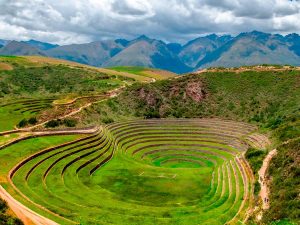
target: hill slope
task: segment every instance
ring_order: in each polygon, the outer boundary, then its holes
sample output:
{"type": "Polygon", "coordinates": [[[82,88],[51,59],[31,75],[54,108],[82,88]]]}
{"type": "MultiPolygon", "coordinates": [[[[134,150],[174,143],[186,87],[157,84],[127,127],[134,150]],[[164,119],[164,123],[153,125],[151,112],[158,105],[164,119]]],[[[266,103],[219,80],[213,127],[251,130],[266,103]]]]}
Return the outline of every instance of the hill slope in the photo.
{"type": "Polygon", "coordinates": [[[184,45],[179,53],[179,57],[188,65],[193,68],[195,68],[200,61],[207,55],[214,51],[232,39],[232,37],[230,36],[226,36],[208,35],[210,36],[201,37],[191,41],[184,45]]]}
{"type": "Polygon", "coordinates": [[[49,50],[46,54],[52,57],[64,59],[73,61],[89,65],[96,66],[102,66],[104,62],[105,62],[122,50],[124,47],[123,45],[118,43],[115,41],[103,41],[101,42],[94,42],[86,44],[82,44],[61,46],[53,49],[49,50]]]}
{"type": "MultiPolygon", "coordinates": [[[[271,183],[270,210],[264,214],[262,221],[268,225],[271,221],[280,220],[293,222],[299,224],[299,204],[298,191],[300,187],[298,176],[299,167],[300,119],[300,73],[299,69],[284,68],[280,70],[272,70],[258,71],[254,69],[242,72],[238,70],[200,73],[196,75],[188,75],[175,79],[161,81],[149,84],[137,84],[130,87],[123,93],[116,98],[104,103],[95,106],[86,113],[82,113],[81,117],[94,121],[100,120],[96,118],[107,117],[116,121],[131,118],[158,118],[173,117],[182,118],[215,117],[250,122],[260,126],[262,132],[269,133],[273,141],[273,147],[279,151],[278,155],[272,162],[269,174],[275,181],[271,183]]],[[[256,167],[260,167],[262,162],[259,158],[261,153],[266,155],[266,150],[256,149],[259,154],[254,155],[256,167]]]]}
{"type": "Polygon", "coordinates": [[[26,43],[14,41],[12,41],[10,42],[2,48],[0,50],[0,55],[14,55],[18,56],[27,55],[38,55],[45,56],[46,54],[42,51],[37,48],[30,45],[26,43]]]}
{"type": "Polygon", "coordinates": [[[166,71],[156,70],[145,68],[139,68],[139,74],[127,68],[118,67],[118,70],[106,69],[84,65],[68,61],[38,56],[25,56],[21,57],[9,56],[2,56],[0,59],[0,96],[3,97],[13,95],[28,95],[41,94],[42,96],[49,95],[54,95],[75,93],[94,92],[103,91],[130,84],[134,82],[151,82],[154,80],[164,79],[176,76],[176,74],[166,71]]]}
{"type": "Polygon", "coordinates": [[[119,65],[117,66],[134,66],[147,67],[158,68],[168,70],[175,72],[182,73],[186,72],[191,69],[183,63],[181,61],[175,54],[169,50],[167,45],[161,41],[153,40],[155,39],[150,39],[144,36],[142,36],[137,39],[133,41],[122,51],[118,54],[103,64],[108,67],[119,65]]]}

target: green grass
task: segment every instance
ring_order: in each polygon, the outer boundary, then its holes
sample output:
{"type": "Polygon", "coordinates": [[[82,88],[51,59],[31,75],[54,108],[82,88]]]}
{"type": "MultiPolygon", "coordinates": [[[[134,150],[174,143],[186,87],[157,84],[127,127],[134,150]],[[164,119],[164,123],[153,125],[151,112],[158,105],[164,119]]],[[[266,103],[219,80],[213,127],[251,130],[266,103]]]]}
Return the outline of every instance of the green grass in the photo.
{"type": "MultiPolygon", "coordinates": [[[[237,139],[256,128],[245,124],[208,120],[188,120],[178,121],[171,121],[135,121],[109,125],[99,134],[73,144],[47,152],[29,160],[13,175],[13,182],[23,193],[36,203],[71,220],[85,224],[177,224],[193,224],[206,223],[222,224],[234,217],[241,205],[245,184],[242,180],[240,169],[234,159],[235,154],[239,154],[237,149],[222,142],[230,141],[232,137],[223,138],[224,133],[234,130],[237,139]],[[160,163],[171,158],[172,162],[160,163]],[[172,149],[182,155],[174,155],[172,149]],[[195,132],[191,140],[190,131],[195,132]],[[153,149],[161,151],[152,154],[153,149]],[[165,130],[165,135],[160,134],[161,130],[165,130]],[[202,139],[206,135],[210,135],[210,138],[202,139]],[[140,147],[144,150],[135,153],[140,147]],[[157,146],[151,146],[153,140],[157,146]],[[104,165],[106,159],[111,159],[104,165]]],[[[15,145],[14,149],[27,149],[26,145],[31,145],[32,153],[47,146],[41,145],[46,139],[40,138],[22,142],[15,145]]],[[[69,221],[56,217],[17,197],[21,201],[38,212],[62,224],[69,224],[69,221]]],[[[11,147],[3,150],[8,154],[14,154],[11,147]]],[[[21,161],[19,156],[14,162],[21,161]]],[[[56,137],[51,137],[52,144],[56,137]]]]}
{"type": "Polygon", "coordinates": [[[22,99],[24,100],[12,101],[11,101],[5,104],[0,105],[0,132],[2,131],[13,130],[15,126],[17,126],[20,121],[24,119],[28,119],[37,116],[40,111],[51,108],[51,104],[53,100],[54,99],[22,99]]]}
{"type": "Polygon", "coordinates": [[[290,71],[278,72],[266,71],[262,72],[251,71],[247,72],[239,73],[230,72],[206,73],[199,75],[188,75],[177,79],[160,81],[150,84],[136,84],[129,88],[117,98],[94,107],[98,114],[110,114],[116,121],[121,120],[125,117],[130,118],[138,117],[155,118],[175,117],[182,118],[207,117],[214,116],[235,120],[255,123],[271,129],[278,127],[287,117],[291,117],[299,113],[300,97],[299,81],[300,75],[299,71],[290,71]],[[203,100],[198,102],[191,97],[188,91],[188,84],[200,84],[204,96],[203,100]]]}
{"type": "Polygon", "coordinates": [[[300,202],[299,197],[299,191],[300,185],[299,178],[300,172],[299,163],[299,159],[300,139],[292,141],[277,148],[278,154],[275,158],[271,163],[270,168],[270,173],[272,174],[274,185],[272,185],[270,193],[271,193],[270,199],[273,201],[269,210],[264,217],[264,221],[277,220],[283,220],[281,223],[275,223],[278,224],[289,224],[288,221],[289,221],[291,225],[293,221],[296,225],[300,223],[300,217],[299,219],[300,211],[299,206],[300,202]],[[286,217],[286,223],[284,223],[286,217]]]}
{"type": "Polygon", "coordinates": [[[10,107],[6,107],[4,108],[0,107],[0,121],[1,125],[0,127],[0,131],[12,130],[23,118],[29,118],[33,114],[27,113],[14,112],[10,107]]]}
{"type": "MultiPolygon", "coordinates": [[[[263,132],[271,132],[274,147],[278,146],[279,154],[270,172],[274,179],[271,210],[263,218],[263,222],[282,221],[298,222],[297,200],[294,189],[298,187],[297,178],[299,168],[297,149],[299,149],[299,107],[300,103],[299,72],[294,71],[276,72],[259,72],[251,71],[242,73],[221,72],[182,77],[177,79],[161,81],[150,84],[137,84],[127,88],[120,96],[84,110],[80,115],[82,120],[89,124],[99,122],[109,124],[99,135],[72,145],[49,152],[32,159],[20,168],[13,178],[14,182],[21,191],[33,201],[66,218],[84,224],[223,224],[233,218],[240,209],[241,213],[230,223],[236,224],[245,217],[248,207],[253,206],[251,201],[245,201],[244,207],[240,208],[247,190],[251,192],[255,188],[244,179],[247,175],[242,162],[235,160],[234,155],[239,154],[238,147],[227,134],[232,134],[239,140],[245,140],[244,135],[254,130],[253,126],[231,122],[217,121],[206,126],[202,123],[192,123],[187,120],[177,120],[166,122],[147,120],[111,124],[115,121],[122,121],[134,118],[178,117],[182,118],[205,117],[216,117],[258,124],[263,132]],[[200,101],[196,101],[189,90],[191,84],[199,84],[204,98],[200,101]],[[24,177],[33,169],[26,183],[24,177]],[[287,140],[290,144],[281,146],[287,140]]],[[[65,74],[68,79],[66,87],[62,86],[63,80],[53,81],[57,86],[49,87],[43,86],[45,81],[51,81],[52,74],[47,67],[30,68],[25,70],[16,63],[14,71],[21,69],[20,81],[12,70],[4,73],[16,82],[20,82],[19,89],[14,85],[8,87],[11,92],[10,96],[25,93],[40,94],[36,87],[45,87],[50,96],[56,87],[60,94],[68,94],[76,89],[83,93],[103,90],[107,87],[112,88],[122,84],[117,80],[95,79],[93,71],[81,81],[80,72],[63,66],[50,67],[58,74],[65,74]],[[31,80],[30,74],[44,73],[51,80],[31,80]],[[80,85],[79,90],[74,82],[78,77],[80,85]],[[33,82],[33,86],[26,85],[27,81],[33,82]],[[74,77],[69,76],[74,73],[74,77]]],[[[7,171],[23,158],[41,149],[67,141],[67,137],[48,137],[23,141],[0,152],[0,164],[5,166],[0,171],[2,178],[6,178],[7,171]]],[[[30,111],[24,112],[15,109],[20,107],[19,102],[14,104],[0,108],[2,130],[10,129],[22,119],[31,116],[30,111]]],[[[69,221],[57,217],[44,211],[16,195],[7,184],[3,185],[20,201],[39,213],[52,219],[61,224],[69,224],[69,221]]],[[[260,167],[264,154],[251,148],[246,155],[255,172],[260,167]]],[[[124,68],[132,74],[141,73],[143,68],[124,68]]],[[[0,142],[9,140],[1,137],[0,142]]]]}
{"type": "Polygon", "coordinates": [[[118,66],[116,67],[112,67],[108,68],[110,69],[121,72],[126,72],[134,74],[139,75],[145,76],[146,75],[142,73],[148,68],[141,67],[129,66],[118,66]]]}
{"type": "Polygon", "coordinates": [[[173,73],[168,71],[158,70],[160,69],[149,68],[134,66],[115,66],[117,67],[112,67],[107,69],[113,70],[119,72],[124,72],[137,75],[139,76],[153,78],[156,80],[162,80],[176,76],[177,75],[173,73]]]}
{"type": "MultiPolygon", "coordinates": [[[[258,125],[263,133],[269,133],[273,142],[271,147],[275,148],[285,142],[291,140],[299,141],[300,131],[299,127],[300,99],[300,72],[292,69],[284,71],[250,71],[238,73],[225,71],[204,73],[196,75],[189,75],[181,77],[177,79],[160,81],[150,84],[137,84],[128,88],[120,95],[116,98],[93,106],[89,111],[82,113],[82,116],[88,123],[97,121],[102,122],[98,118],[109,116],[115,121],[121,121],[136,118],[172,118],[176,117],[180,118],[215,117],[247,122],[258,125]],[[203,95],[202,101],[196,101],[190,96],[189,87],[191,84],[200,86],[198,93],[203,95]]],[[[297,207],[286,198],[280,198],[273,196],[274,199],[269,200],[281,204],[285,207],[289,206],[290,214],[281,214],[280,218],[276,216],[276,210],[272,211],[273,214],[267,215],[265,221],[270,222],[274,219],[286,219],[290,221],[297,221],[292,216],[297,211],[297,207]]],[[[282,192],[289,192],[290,187],[295,189],[294,178],[288,179],[283,173],[277,174],[272,170],[270,176],[274,175],[283,181],[284,186],[279,183],[274,183],[274,188],[282,189],[282,192]]],[[[252,168],[256,171],[262,163],[263,154],[253,157],[248,161],[252,164],[252,168]]],[[[289,170],[288,164],[284,164],[276,160],[276,166],[279,172],[289,170]]],[[[297,154],[290,155],[294,161],[298,158],[297,154]]],[[[256,181],[256,194],[259,188],[256,181]]],[[[285,155],[293,150],[288,151],[283,151],[285,155]]],[[[299,165],[294,169],[299,171],[299,165]]]]}
{"type": "Polygon", "coordinates": [[[90,72],[80,69],[59,65],[57,66],[29,67],[31,68],[17,67],[11,71],[0,71],[0,94],[4,97],[7,95],[21,95],[43,93],[43,96],[48,95],[55,95],[67,93],[89,93],[106,91],[119,86],[123,82],[112,78],[112,77],[100,72],[90,72]]]}
{"type": "Polygon", "coordinates": [[[67,136],[52,136],[35,138],[26,140],[6,148],[2,150],[0,150],[0,161],[1,165],[6,165],[1,167],[0,168],[0,177],[6,177],[6,176],[11,168],[23,159],[36,152],[39,150],[60,144],[66,142],[73,140],[79,137],[76,135],[71,135],[67,136]]]}
{"type": "MultiPolygon", "coordinates": [[[[26,140],[13,145],[4,149],[0,150],[0,164],[2,165],[0,168],[0,184],[10,192],[14,198],[20,201],[24,204],[28,204],[28,202],[15,192],[12,188],[7,182],[7,175],[10,170],[18,163],[22,160],[35,153],[43,149],[51,147],[67,142],[72,141],[80,137],[79,135],[70,135],[68,136],[52,136],[36,138],[26,140]]],[[[39,213],[41,210],[32,205],[31,206],[32,209],[39,213]]],[[[13,221],[13,219],[9,219],[9,221],[13,221]]],[[[11,224],[16,224],[12,222],[11,224]]]]}

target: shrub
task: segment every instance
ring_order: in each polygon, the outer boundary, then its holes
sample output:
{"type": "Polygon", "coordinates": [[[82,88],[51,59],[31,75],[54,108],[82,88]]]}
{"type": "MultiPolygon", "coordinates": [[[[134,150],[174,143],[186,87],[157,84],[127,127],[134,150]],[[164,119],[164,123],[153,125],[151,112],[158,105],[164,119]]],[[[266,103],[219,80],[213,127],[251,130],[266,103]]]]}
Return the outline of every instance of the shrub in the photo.
{"type": "Polygon", "coordinates": [[[60,125],[60,121],[58,120],[52,120],[48,122],[45,124],[46,129],[47,128],[51,128],[58,127],[60,125]]]}
{"type": "Polygon", "coordinates": [[[115,121],[111,118],[103,118],[102,121],[103,123],[108,124],[112,123],[115,121]]]}
{"type": "Polygon", "coordinates": [[[13,218],[12,220],[12,224],[15,225],[23,225],[23,222],[18,218],[13,218]]]}
{"type": "Polygon", "coordinates": [[[249,148],[246,153],[245,155],[252,168],[254,173],[256,174],[261,167],[263,162],[263,160],[266,154],[266,152],[262,150],[260,150],[253,148],[249,148]]]}
{"type": "Polygon", "coordinates": [[[37,121],[36,117],[32,117],[28,119],[28,123],[32,125],[36,124],[37,122],[37,121]]]}
{"type": "Polygon", "coordinates": [[[20,219],[11,217],[9,214],[7,214],[8,207],[6,202],[5,201],[0,199],[0,225],[23,225],[23,223],[20,219]]]}
{"type": "Polygon", "coordinates": [[[63,122],[64,125],[68,127],[75,127],[77,123],[78,122],[74,119],[64,119],[63,122]]]}
{"type": "Polygon", "coordinates": [[[4,201],[0,199],[0,213],[4,213],[8,208],[7,203],[4,201]]]}
{"type": "Polygon", "coordinates": [[[23,127],[27,126],[28,124],[27,118],[26,120],[25,118],[23,119],[18,123],[18,127],[22,128],[23,127]]]}

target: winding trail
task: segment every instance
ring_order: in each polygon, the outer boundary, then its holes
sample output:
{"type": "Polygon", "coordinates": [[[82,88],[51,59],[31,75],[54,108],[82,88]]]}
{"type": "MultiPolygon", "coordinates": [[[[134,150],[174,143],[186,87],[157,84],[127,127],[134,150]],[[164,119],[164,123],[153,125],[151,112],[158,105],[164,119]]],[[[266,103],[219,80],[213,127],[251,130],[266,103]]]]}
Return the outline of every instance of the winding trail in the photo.
{"type": "Polygon", "coordinates": [[[269,188],[267,184],[268,182],[268,180],[266,176],[267,171],[269,167],[270,162],[275,155],[277,154],[277,150],[275,149],[271,151],[270,151],[266,157],[263,161],[263,164],[261,168],[258,172],[259,176],[259,182],[261,187],[260,196],[262,200],[262,209],[264,210],[268,209],[270,205],[269,198],[269,188]]]}
{"type": "Polygon", "coordinates": [[[0,185],[0,197],[6,201],[8,205],[13,211],[19,219],[21,219],[25,225],[34,225],[32,224],[39,225],[58,225],[57,223],[38,214],[28,208],[16,200],[0,185]]]}

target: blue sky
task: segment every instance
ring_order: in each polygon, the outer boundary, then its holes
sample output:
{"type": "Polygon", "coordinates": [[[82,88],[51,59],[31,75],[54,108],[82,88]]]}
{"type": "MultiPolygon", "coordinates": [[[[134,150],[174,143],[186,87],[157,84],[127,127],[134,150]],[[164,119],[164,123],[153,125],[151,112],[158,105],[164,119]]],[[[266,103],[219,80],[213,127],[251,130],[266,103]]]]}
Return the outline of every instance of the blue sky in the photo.
{"type": "Polygon", "coordinates": [[[60,44],[81,43],[104,39],[125,38],[130,39],[142,34],[169,42],[177,41],[182,43],[193,38],[212,33],[233,35],[243,32],[257,30],[266,32],[286,34],[295,32],[300,34],[300,2],[295,0],[179,0],[0,0],[0,38],[22,40],[35,39],[60,44]]]}

